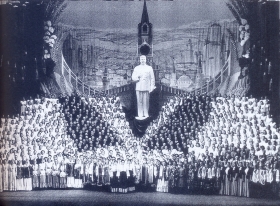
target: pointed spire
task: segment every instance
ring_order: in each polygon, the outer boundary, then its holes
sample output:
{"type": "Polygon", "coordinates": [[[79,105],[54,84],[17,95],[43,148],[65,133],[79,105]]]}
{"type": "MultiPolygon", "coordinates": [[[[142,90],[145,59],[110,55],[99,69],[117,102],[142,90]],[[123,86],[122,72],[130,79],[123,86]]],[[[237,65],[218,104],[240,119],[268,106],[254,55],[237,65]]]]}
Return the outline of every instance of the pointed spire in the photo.
{"type": "Polygon", "coordinates": [[[149,23],[149,18],[146,4],[146,0],[144,0],[143,12],[142,13],[141,23],[146,23],[144,22],[149,23]]]}
{"type": "Polygon", "coordinates": [[[173,57],[173,73],[176,73],[175,61],[175,57],[173,55],[172,59],[173,57]]]}
{"type": "Polygon", "coordinates": [[[104,77],[107,77],[108,75],[108,70],[106,66],[103,73],[104,77]]]}
{"type": "Polygon", "coordinates": [[[198,68],[198,72],[201,73],[202,73],[202,63],[201,54],[199,54],[198,68]]]}

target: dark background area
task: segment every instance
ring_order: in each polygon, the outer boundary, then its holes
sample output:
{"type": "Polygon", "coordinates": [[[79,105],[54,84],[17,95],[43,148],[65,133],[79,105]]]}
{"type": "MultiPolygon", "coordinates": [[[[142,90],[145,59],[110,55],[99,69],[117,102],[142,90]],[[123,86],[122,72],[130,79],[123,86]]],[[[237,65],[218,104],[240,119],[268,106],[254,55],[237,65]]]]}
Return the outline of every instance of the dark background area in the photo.
{"type": "Polygon", "coordinates": [[[249,4],[250,6],[249,13],[247,18],[250,26],[250,42],[251,58],[248,64],[249,69],[250,89],[248,96],[251,95],[256,98],[260,99],[266,97],[270,99],[271,107],[271,114],[273,114],[273,119],[277,122],[278,126],[280,122],[280,102],[279,98],[280,94],[280,89],[279,78],[280,76],[279,69],[279,2],[276,1],[262,2],[251,1],[249,4]],[[269,68],[269,61],[271,64],[271,68],[269,68]]]}
{"type": "Polygon", "coordinates": [[[0,114],[14,114],[19,108],[19,101],[24,97],[34,97],[40,93],[40,79],[43,75],[42,70],[44,62],[42,58],[43,54],[44,16],[44,5],[38,5],[35,3],[30,3],[25,6],[14,7],[8,4],[0,6],[0,14],[1,18],[0,25],[1,30],[0,33],[0,54],[1,60],[0,71],[1,83],[0,92],[1,96],[0,105],[0,114]]]}

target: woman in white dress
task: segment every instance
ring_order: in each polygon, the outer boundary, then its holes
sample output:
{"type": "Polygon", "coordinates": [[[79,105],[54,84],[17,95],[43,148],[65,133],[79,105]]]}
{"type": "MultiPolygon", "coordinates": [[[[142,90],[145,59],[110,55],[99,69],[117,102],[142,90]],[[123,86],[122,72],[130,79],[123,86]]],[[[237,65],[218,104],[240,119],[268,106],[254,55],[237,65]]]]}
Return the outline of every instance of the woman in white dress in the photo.
{"type": "Polygon", "coordinates": [[[45,160],[46,159],[42,158],[42,161],[39,165],[39,170],[40,180],[39,187],[42,188],[47,188],[46,179],[46,165],[45,160]]]}
{"type": "Polygon", "coordinates": [[[53,187],[52,178],[52,171],[53,163],[51,161],[51,157],[48,157],[46,164],[46,180],[47,186],[48,188],[52,188],[53,187]]]}
{"type": "Polygon", "coordinates": [[[74,188],[82,188],[81,170],[82,168],[81,160],[78,156],[75,161],[74,168],[74,188]]]}
{"type": "Polygon", "coordinates": [[[162,163],[164,162],[160,162],[159,171],[159,178],[158,178],[156,191],[159,192],[163,192],[164,175],[164,171],[163,168],[164,170],[162,163]]]}
{"type": "Polygon", "coordinates": [[[54,158],[54,162],[52,166],[52,178],[53,188],[57,188],[55,189],[59,188],[59,169],[60,165],[56,156],[54,158]]]}
{"type": "Polygon", "coordinates": [[[134,165],[135,169],[134,167],[135,175],[135,180],[134,178],[135,188],[137,190],[139,190],[140,182],[141,182],[141,178],[142,174],[141,175],[142,165],[140,163],[139,159],[136,159],[135,157],[135,162],[134,160],[135,164],[134,165]]]}
{"type": "Polygon", "coordinates": [[[24,114],[26,109],[26,102],[24,98],[23,101],[20,101],[21,105],[21,114],[24,114]]]}
{"type": "Polygon", "coordinates": [[[8,191],[9,187],[8,189],[9,182],[8,178],[9,174],[9,165],[7,160],[5,159],[3,159],[3,189],[4,191],[8,191]]]}
{"type": "Polygon", "coordinates": [[[17,165],[15,164],[15,160],[10,160],[10,163],[8,169],[8,190],[11,191],[16,191],[16,181],[17,169],[17,165]]]}
{"type": "Polygon", "coordinates": [[[66,175],[67,177],[66,171],[66,167],[65,160],[64,158],[61,162],[60,167],[60,175],[59,173],[60,179],[60,188],[66,188],[67,186],[67,182],[66,175]]]}
{"type": "Polygon", "coordinates": [[[36,160],[34,157],[32,161],[31,159],[31,164],[33,165],[32,182],[32,188],[35,189],[39,188],[39,165],[38,165],[36,160]]]}

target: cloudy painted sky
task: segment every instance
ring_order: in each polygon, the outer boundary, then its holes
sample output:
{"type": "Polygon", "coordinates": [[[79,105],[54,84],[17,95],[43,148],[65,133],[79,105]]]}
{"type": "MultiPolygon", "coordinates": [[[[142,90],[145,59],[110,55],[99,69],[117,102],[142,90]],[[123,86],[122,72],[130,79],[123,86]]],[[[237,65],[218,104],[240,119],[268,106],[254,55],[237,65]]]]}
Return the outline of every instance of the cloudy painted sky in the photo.
{"type": "MultiPolygon", "coordinates": [[[[111,1],[93,0],[91,1],[70,1],[67,8],[61,16],[61,22],[71,25],[78,26],[92,27],[96,29],[110,29],[114,28],[121,29],[134,29],[140,21],[143,8],[143,1],[111,1]]],[[[175,0],[173,1],[147,1],[147,4],[150,21],[153,24],[155,29],[176,28],[197,21],[209,20],[232,19],[233,17],[224,3],[228,0],[175,0]]]]}

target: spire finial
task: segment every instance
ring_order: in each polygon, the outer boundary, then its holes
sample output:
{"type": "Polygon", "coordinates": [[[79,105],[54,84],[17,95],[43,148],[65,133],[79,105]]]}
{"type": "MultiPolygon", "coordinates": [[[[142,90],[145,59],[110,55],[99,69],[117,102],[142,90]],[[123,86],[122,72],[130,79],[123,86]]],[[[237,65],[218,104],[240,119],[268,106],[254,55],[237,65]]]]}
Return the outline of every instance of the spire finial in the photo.
{"type": "Polygon", "coordinates": [[[146,23],[144,22],[149,23],[149,18],[146,4],[146,0],[144,0],[143,12],[142,13],[141,23],[146,23]]]}

